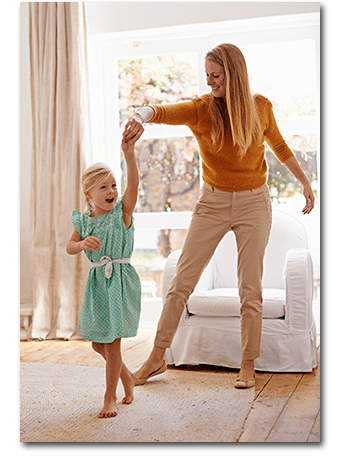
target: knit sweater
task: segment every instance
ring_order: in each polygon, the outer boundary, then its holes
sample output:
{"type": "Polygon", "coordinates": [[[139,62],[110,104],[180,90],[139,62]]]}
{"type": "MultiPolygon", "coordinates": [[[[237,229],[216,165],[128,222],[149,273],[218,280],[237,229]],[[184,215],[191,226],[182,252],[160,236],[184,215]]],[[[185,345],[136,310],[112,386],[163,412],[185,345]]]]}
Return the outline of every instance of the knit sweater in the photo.
{"type": "Polygon", "coordinates": [[[266,98],[260,95],[255,95],[255,102],[257,106],[261,125],[261,135],[248,149],[243,158],[238,154],[237,149],[233,144],[230,128],[227,133],[223,148],[219,151],[213,147],[211,135],[212,125],[208,110],[210,94],[205,94],[190,101],[161,105],[150,105],[154,111],[154,116],[149,122],[158,124],[185,125],[189,127],[198,142],[203,168],[203,181],[216,189],[224,191],[240,191],[258,188],[267,182],[268,168],[264,153],[265,149],[264,142],[267,142],[277,158],[282,163],[294,155],[281,135],[276,123],[271,102],[266,98]]]}

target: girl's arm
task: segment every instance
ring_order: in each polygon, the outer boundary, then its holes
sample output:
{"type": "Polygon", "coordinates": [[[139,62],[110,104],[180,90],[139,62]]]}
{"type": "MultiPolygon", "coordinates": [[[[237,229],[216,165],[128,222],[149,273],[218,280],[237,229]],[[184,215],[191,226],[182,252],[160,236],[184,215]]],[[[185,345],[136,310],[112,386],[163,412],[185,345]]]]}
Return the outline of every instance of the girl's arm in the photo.
{"type": "Polygon", "coordinates": [[[79,254],[81,251],[86,250],[92,251],[96,250],[100,248],[100,240],[93,236],[89,236],[84,240],[82,240],[78,232],[75,229],[67,245],[66,250],[68,254],[73,255],[79,254]]]}
{"type": "Polygon", "coordinates": [[[124,155],[127,167],[127,186],[122,201],[123,221],[127,230],[131,225],[132,219],[132,215],[137,201],[138,193],[139,178],[135,155],[134,151],[135,141],[124,142],[123,138],[122,144],[122,148],[124,155]]]}
{"type": "Polygon", "coordinates": [[[306,205],[302,211],[305,214],[309,214],[314,207],[315,199],[312,189],[308,180],[300,166],[297,161],[295,157],[291,157],[284,162],[284,164],[291,172],[295,177],[302,185],[304,190],[303,192],[306,199],[306,205]]]}

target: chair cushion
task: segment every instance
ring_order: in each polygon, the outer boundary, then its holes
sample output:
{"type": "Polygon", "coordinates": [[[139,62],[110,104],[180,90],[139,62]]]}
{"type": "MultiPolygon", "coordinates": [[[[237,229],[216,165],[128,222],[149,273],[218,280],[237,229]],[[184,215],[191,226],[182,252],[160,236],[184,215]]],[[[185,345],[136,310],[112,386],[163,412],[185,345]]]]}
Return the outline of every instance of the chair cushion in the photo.
{"type": "MultiPolygon", "coordinates": [[[[195,291],[188,300],[188,313],[204,317],[223,317],[240,316],[240,311],[241,305],[237,288],[219,288],[217,289],[195,291]]],[[[263,289],[263,318],[279,318],[284,316],[285,312],[285,291],[281,289],[263,289]]]]}

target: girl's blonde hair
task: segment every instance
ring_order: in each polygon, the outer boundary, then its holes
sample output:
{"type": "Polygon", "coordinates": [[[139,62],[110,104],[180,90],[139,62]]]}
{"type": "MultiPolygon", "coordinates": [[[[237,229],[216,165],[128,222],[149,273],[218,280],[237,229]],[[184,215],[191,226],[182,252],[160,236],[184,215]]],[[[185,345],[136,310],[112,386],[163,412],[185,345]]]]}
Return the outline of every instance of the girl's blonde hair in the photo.
{"type": "Polygon", "coordinates": [[[218,150],[222,149],[229,124],[230,126],[233,144],[238,147],[239,154],[243,156],[254,140],[260,136],[260,123],[255,102],[254,97],[251,93],[246,63],[243,55],[239,48],[231,44],[221,44],[206,54],[205,59],[215,62],[224,68],[226,83],[226,101],[221,98],[216,98],[211,95],[209,106],[209,113],[212,120],[212,136],[213,144],[218,150]]]}
{"type": "Polygon", "coordinates": [[[81,179],[81,183],[84,194],[85,195],[87,210],[93,209],[93,205],[87,195],[91,188],[103,180],[106,180],[110,174],[114,177],[114,175],[110,167],[103,163],[95,163],[87,168],[83,173],[81,179]]]}

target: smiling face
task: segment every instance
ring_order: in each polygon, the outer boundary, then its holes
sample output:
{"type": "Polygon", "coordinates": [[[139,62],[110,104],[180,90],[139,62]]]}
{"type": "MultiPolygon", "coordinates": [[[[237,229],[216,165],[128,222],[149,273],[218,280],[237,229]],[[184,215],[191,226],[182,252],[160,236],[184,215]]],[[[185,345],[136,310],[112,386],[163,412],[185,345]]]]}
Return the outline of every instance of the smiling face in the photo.
{"type": "Polygon", "coordinates": [[[215,62],[207,59],[205,62],[205,68],[207,81],[207,85],[211,87],[211,91],[212,95],[216,98],[221,98],[226,99],[226,81],[224,69],[222,66],[215,62]]]}
{"type": "Polygon", "coordinates": [[[113,209],[117,201],[118,197],[118,192],[115,179],[113,177],[110,173],[109,176],[103,176],[101,180],[90,189],[86,195],[87,198],[91,199],[92,203],[94,204],[94,208],[91,214],[92,217],[99,216],[107,213],[113,209]]]}

